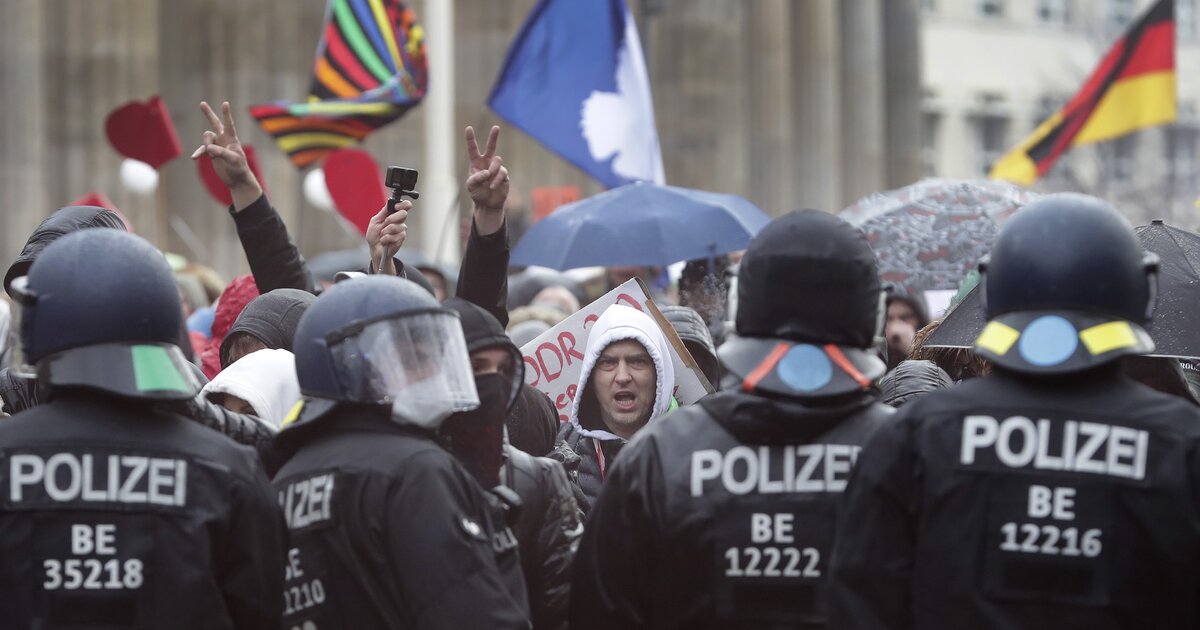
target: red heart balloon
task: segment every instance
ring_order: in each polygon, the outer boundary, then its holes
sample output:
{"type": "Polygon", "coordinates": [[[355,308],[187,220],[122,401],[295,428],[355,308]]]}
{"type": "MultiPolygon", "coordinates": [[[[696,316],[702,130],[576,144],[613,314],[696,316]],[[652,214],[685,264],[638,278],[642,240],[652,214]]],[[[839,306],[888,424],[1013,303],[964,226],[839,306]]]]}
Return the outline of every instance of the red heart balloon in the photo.
{"type": "Polygon", "coordinates": [[[370,219],[381,210],[388,196],[387,196],[378,164],[368,152],[358,149],[341,149],[329,154],[323,166],[326,184],[338,213],[356,226],[365,236],[370,219]]]}
{"type": "Polygon", "coordinates": [[[125,157],[145,162],[157,169],[181,153],[182,148],[166,105],[156,94],[145,102],[132,101],[114,110],[106,119],[105,128],[107,137],[114,149],[125,157]]]}
{"type": "MultiPolygon", "coordinates": [[[[196,160],[198,170],[202,181],[210,195],[217,201],[223,205],[228,206],[232,204],[232,196],[227,186],[221,181],[214,168],[211,159],[207,154],[203,154],[200,158],[196,160]]],[[[260,172],[254,147],[243,143],[242,147],[245,153],[250,169],[265,193],[267,189],[265,181],[260,172]]]]}

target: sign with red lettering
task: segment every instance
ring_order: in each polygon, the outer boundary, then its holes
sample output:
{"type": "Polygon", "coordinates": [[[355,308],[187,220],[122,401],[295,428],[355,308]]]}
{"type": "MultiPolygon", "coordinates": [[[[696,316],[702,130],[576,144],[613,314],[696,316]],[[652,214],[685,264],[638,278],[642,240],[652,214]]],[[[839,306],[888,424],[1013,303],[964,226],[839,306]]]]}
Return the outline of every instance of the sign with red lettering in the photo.
{"type": "Polygon", "coordinates": [[[675,375],[675,398],[682,405],[692,404],[714,390],[701,371],[674,329],[649,297],[639,278],[634,278],[617,287],[522,347],[526,383],[547,394],[555,406],[563,423],[568,420],[583,364],[588,336],[592,326],[609,306],[621,304],[635,308],[651,316],[658,324],[670,346],[675,375]]]}

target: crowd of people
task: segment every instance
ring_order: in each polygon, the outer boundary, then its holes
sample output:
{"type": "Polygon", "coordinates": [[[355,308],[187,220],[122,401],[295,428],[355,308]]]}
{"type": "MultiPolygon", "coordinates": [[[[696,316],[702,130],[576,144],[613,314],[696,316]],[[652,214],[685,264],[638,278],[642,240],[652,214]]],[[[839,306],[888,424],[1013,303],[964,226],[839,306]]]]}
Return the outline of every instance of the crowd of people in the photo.
{"type": "Polygon", "coordinates": [[[170,261],[107,209],[61,208],[39,225],[5,276],[0,349],[0,626],[18,628],[741,628],[1169,628],[1200,626],[1193,597],[1200,579],[1200,408],[1176,359],[1150,358],[1158,266],[1114,207],[1082,195],[1052,195],[1032,202],[1008,221],[979,270],[988,322],[972,349],[925,347],[933,329],[923,303],[882,284],[870,243],[861,231],[830,213],[807,209],[782,215],[764,228],[745,250],[688,262],[672,284],[655,268],[611,268],[594,287],[557,273],[509,270],[508,171],[498,153],[500,128],[491,128],[482,150],[471,127],[465,135],[472,215],[459,270],[403,262],[410,201],[390,202],[369,222],[364,259],[330,277],[315,278],[245,161],[228,102],[219,114],[202,102],[210,127],[192,157],[208,156],[234,199],[230,211],[252,273],[223,285],[210,270],[170,261]],[[606,291],[635,276],[645,279],[665,318],[619,303],[591,322],[570,404],[558,405],[528,383],[521,347],[606,291]],[[688,406],[676,399],[675,336],[715,391],[688,406]]]}

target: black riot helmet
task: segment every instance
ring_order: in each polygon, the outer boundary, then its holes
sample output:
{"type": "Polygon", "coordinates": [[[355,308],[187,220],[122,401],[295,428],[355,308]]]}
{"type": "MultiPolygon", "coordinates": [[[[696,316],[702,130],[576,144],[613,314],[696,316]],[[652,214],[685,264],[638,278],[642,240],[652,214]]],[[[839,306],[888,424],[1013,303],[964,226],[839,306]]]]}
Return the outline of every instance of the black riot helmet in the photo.
{"type": "Polygon", "coordinates": [[[884,293],[877,272],[875,257],[864,234],[835,215],[806,209],[775,219],[755,237],[742,259],[738,277],[737,337],[726,342],[718,353],[723,364],[742,381],[742,388],[798,397],[824,397],[868,389],[886,368],[870,349],[882,329],[884,293]]]}
{"type": "Polygon", "coordinates": [[[44,249],[30,267],[28,275],[13,279],[10,289],[21,309],[20,335],[26,361],[37,366],[38,379],[52,390],[66,387],[91,388],[127,397],[163,400],[187,400],[199,392],[199,383],[177,345],[182,329],[181,304],[176,283],[162,254],[146,240],[119,230],[82,230],[59,238],[44,249]]]}
{"type": "Polygon", "coordinates": [[[1019,372],[1038,374],[1068,373],[1101,365],[1121,356],[1151,352],[1155,346],[1143,326],[1151,320],[1157,285],[1158,258],[1142,249],[1129,223],[1111,206],[1098,198],[1077,194],[1048,195],[1029,204],[1009,220],[1000,233],[989,257],[980,263],[988,324],[976,342],[976,352],[994,363],[1019,372]]]}
{"type": "Polygon", "coordinates": [[[374,275],[336,283],[311,304],[298,324],[293,345],[300,388],[306,399],[285,419],[285,427],[315,420],[340,401],[390,407],[394,421],[433,430],[451,413],[474,409],[479,404],[462,329],[456,313],[441,307],[429,293],[415,283],[398,277],[374,275]]]}

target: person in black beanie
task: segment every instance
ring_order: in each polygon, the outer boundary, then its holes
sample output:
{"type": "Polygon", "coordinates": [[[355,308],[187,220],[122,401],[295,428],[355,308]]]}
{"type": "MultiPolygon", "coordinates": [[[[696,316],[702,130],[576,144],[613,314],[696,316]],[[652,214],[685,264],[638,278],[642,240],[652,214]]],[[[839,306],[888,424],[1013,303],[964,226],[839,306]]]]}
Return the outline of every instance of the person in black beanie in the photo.
{"type": "Polygon", "coordinates": [[[534,628],[565,628],[571,569],[576,541],[582,531],[581,515],[565,472],[559,462],[543,457],[534,457],[512,446],[505,438],[504,420],[514,409],[520,391],[524,390],[524,366],[519,350],[512,344],[497,319],[480,307],[458,297],[444,301],[442,306],[459,313],[480,399],[480,408],[450,416],[441,426],[440,433],[447,438],[449,449],[476,478],[484,488],[511,490],[520,499],[516,517],[508,519],[518,544],[534,628]]]}

